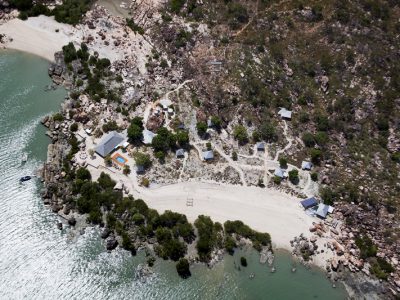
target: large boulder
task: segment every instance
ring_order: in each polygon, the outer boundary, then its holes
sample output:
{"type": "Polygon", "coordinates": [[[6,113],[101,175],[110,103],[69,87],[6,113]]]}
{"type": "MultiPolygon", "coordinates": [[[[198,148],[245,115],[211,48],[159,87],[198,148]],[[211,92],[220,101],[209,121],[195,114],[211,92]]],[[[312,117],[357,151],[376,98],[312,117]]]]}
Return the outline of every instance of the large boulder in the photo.
{"type": "Polygon", "coordinates": [[[110,237],[106,239],[106,249],[109,251],[114,250],[118,245],[118,241],[116,240],[114,236],[110,236],[110,237]]]}

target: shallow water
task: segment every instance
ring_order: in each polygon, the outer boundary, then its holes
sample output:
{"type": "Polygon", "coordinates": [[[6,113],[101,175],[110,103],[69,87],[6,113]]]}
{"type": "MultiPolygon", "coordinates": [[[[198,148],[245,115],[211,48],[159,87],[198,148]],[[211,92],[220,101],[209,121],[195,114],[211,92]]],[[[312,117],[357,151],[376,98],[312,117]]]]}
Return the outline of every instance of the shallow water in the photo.
{"type": "Polygon", "coordinates": [[[39,184],[35,179],[22,184],[17,183],[20,177],[33,174],[36,169],[41,166],[46,156],[47,145],[49,141],[44,134],[45,130],[38,122],[45,115],[58,110],[66,92],[61,89],[45,93],[44,88],[51,82],[47,76],[47,62],[31,55],[16,52],[0,51],[0,168],[0,299],[204,299],[345,299],[345,293],[341,286],[335,289],[319,270],[308,270],[298,265],[296,273],[291,273],[292,261],[287,253],[278,253],[276,263],[277,272],[272,274],[267,266],[258,264],[258,255],[253,250],[245,253],[250,266],[237,270],[239,259],[243,253],[239,252],[233,256],[227,256],[224,262],[217,265],[212,271],[201,265],[191,267],[193,277],[187,280],[181,280],[175,272],[175,263],[157,260],[153,275],[144,282],[137,279],[135,275],[137,266],[145,260],[143,252],[134,258],[125,251],[119,249],[111,253],[105,252],[97,228],[90,228],[83,236],[75,237],[67,228],[60,232],[56,226],[58,220],[42,202],[38,195],[39,184]],[[21,165],[21,156],[26,152],[30,154],[27,164],[21,165]],[[255,279],[248,279],[251,273],[255,274],[255,279]]]}

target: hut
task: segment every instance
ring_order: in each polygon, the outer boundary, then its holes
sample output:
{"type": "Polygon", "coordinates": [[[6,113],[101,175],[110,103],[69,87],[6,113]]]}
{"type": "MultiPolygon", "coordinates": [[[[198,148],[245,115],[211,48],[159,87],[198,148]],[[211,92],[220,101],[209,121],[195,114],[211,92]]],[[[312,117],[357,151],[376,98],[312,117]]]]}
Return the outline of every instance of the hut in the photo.
{"type": "Polygon", "coordinates": [[[302,170],[311,170],[313,166],[314,165],[310,162],[306,161],[302,161],[302,162],[301,166],[302,170]]]}
{"type": "Polygon", "coordinates": [[[209,161],[214,159],[214,155],[212,150],[208,150],[210,151],[205,151],[202,153],[203,159],[203,160],[208,161],[209,161]]]}
{"type": "Polygon", "coordinates": [[[300,202],[304,209],[307,209],[315,206],[318,205],[318,202],[316,198],[314,197],[313,197],[303,200],[300,202]]]}

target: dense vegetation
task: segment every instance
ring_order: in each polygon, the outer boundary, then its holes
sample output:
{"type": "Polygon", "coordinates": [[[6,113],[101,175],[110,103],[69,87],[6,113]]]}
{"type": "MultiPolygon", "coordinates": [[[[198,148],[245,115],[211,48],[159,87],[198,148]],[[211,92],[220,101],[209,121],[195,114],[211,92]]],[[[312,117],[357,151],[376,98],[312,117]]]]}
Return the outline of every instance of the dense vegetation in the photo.
{"type": "Polygon", "coordinates": [[[90,8],[93,1],[91,0],[63,0],[62,4],[57,6],[51,11],[47,6],[40,2],[35,2],[31,0],[11,0],[10,3],[13,7],[17,8],[20,12],[19,17],[24,20],[30,17],[42,15],[53,16],[58,22],[65,23],[73,25],[78,25],[84,15],[90,8]]]}

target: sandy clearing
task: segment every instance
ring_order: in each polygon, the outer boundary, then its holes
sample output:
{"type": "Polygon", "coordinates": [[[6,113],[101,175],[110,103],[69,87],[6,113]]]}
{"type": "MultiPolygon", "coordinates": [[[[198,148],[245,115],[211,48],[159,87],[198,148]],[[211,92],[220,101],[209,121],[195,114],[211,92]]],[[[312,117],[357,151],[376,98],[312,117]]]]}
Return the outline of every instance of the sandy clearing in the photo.
{"type": "Polygon", "coordinates": [[[255,187],[248,187],[199,182],[182,182],[156,188],[148,189],[141,189],[140,193],[140,197],[147,202],[149,206],[160,211],[170,210],[182,213],[187,215],[188,219],[193,222],[198,216],[202,214],[210,216],[214,220],[222,223],[228,220],[240,220],[254,229],[260,231],[270,233],[274,246],[290,250],[290,240],[302,233],[309,237],[309,228],[314,220],[313,218],[306,215],[299,205],[299,199],[272,189],[263,189],[255,187]],[[193,206],[187,206],[186,202],[188,198],[193,198],[193,206]]]}
{"type": "Polygon", "coordinates": [[[17,18],[13,19],[6,23],[0,25],[0,33],[5,34],[8,38],[12,38],[12,41],[5,43],[6,48],[18,50],[31,53],[44,58],[50,61],[54,61],[54,53],[61,50],[62,47],[71,41],[82,38],[80,32],[72,26],[58,23],[52,17],[40,16],[23,21],[17,18]]]}

